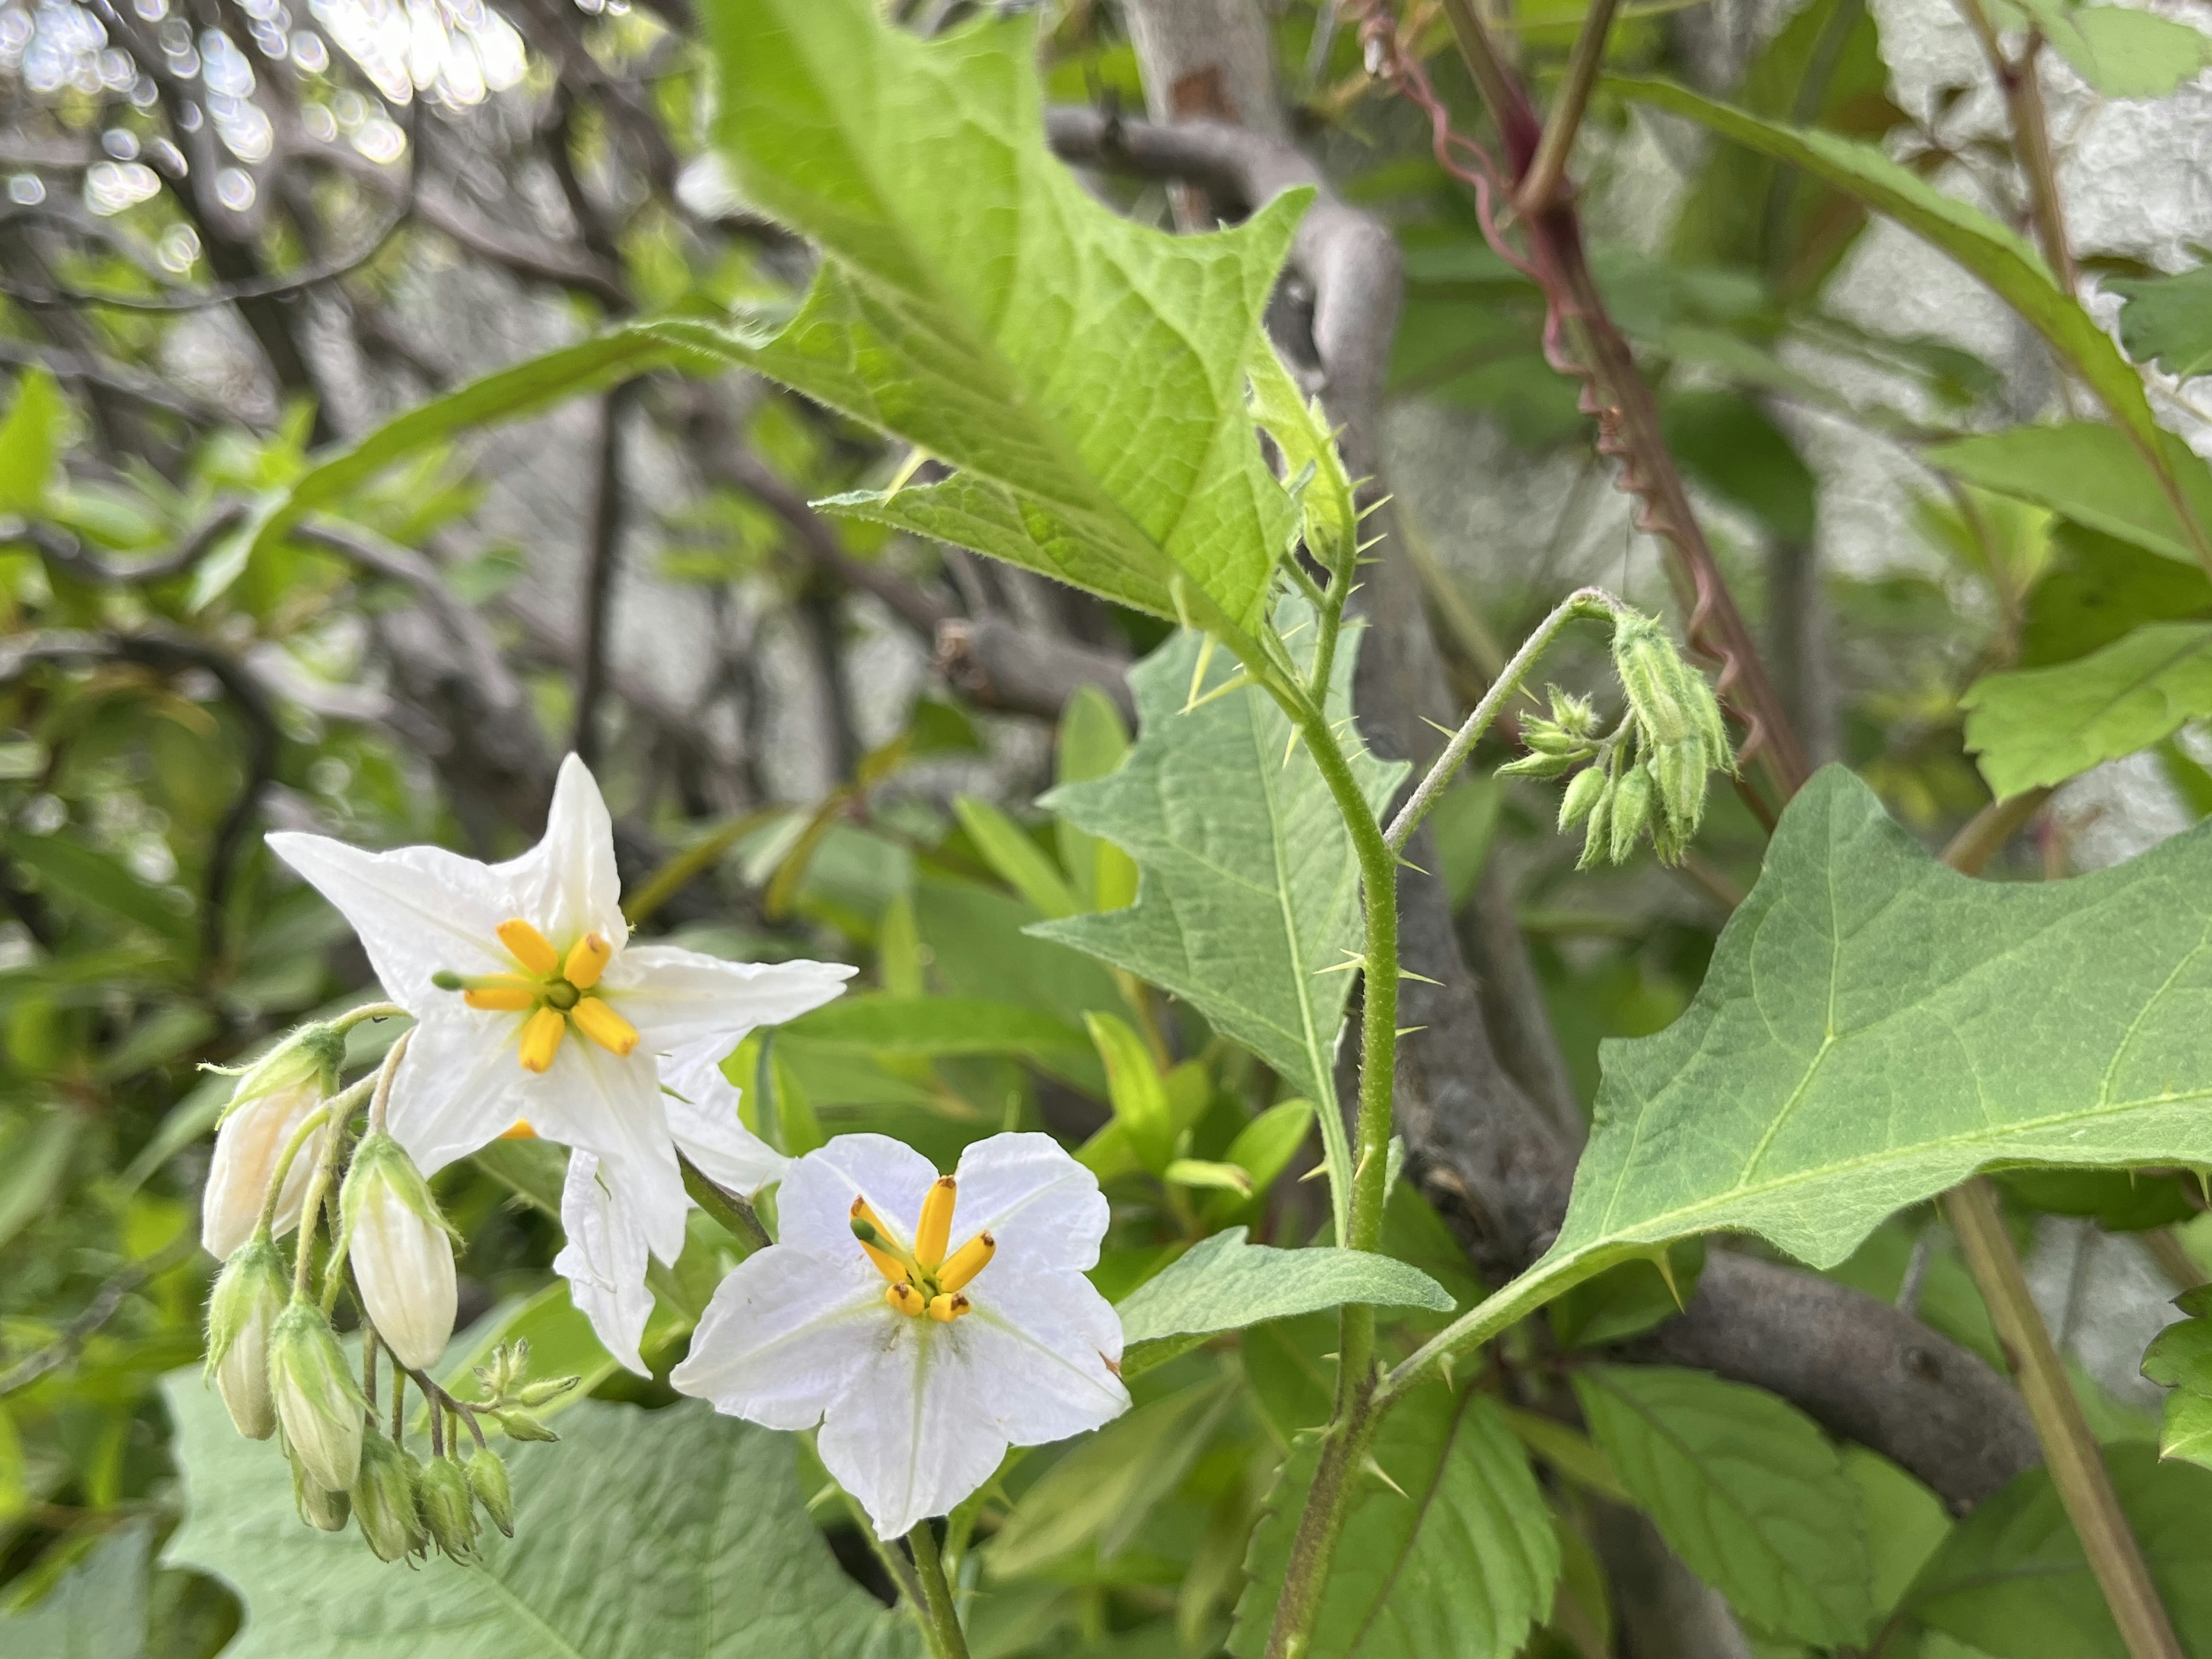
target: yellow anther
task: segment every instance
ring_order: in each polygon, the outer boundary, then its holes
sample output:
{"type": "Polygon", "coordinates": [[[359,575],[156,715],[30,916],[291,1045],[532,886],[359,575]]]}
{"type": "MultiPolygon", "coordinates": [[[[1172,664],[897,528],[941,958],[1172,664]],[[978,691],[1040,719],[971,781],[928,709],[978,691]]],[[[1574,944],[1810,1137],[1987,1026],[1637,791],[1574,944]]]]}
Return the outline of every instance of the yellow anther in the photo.
{"type": "Polygon", "coordinates": [[[518,976],[490,976],[471,986],[464,991],[464,1001],[469,1007],[501,1012],[524,1012],[537,1005],[537,987],[518,976]]]}
{"type": "Polygon", "coordinates": [[[635,1049],[641,1038],[635,1029],[602,999],[591,995],[577,1001],[568,1015],[585,1036],[617,1056],[626,1056],[635,1049]]]}
{"type": "Polygon", "coordinates": [[[923,1312],[926,1304],[920,1292],[910,1285],[902,1280],[887,1286],[884,1300],[895,1310],[908,1316],[918,1316],[923,1312]]]}
{"type": "Polygon", "coordinates": [[[927,1309],[930,1317],[939,1322],[950,1323],[970,1311],[971,1304],[963,1294],[948,1292],[938,1295],[928,1301],[927,1309]]]}
{"type": "Polygon", "coordinates": [[[601,935],[592,932],[577,940],[568,951],[562,969],[562,978],[580,990],[588,990],[597,984],[613,952],[611,945],[601,935]]]}
{"type": "Polygon", "coordinates": [[[983,1231],[975,1236],[945,1261],[937,1277],[942,1289],[950,1293],[963,1290],[988,1264],[995,1252],[995,1239],[990,1232],[983,1231]]]}
{"type": "Polygon", "coordinates": [[[538,1074],[546,1072],[552,1063],[567,1028],[564,1016],[552,1008],[540,1008],[526,1020],[522,1029],[520,1048],[520,1063],[527,1070],[538,1074]]]}
{"type": "MultiPolygon", "coordinates": [[[[848,1214],[858,1243],[878,1271],[896,1286],[908,1285],[909,1267],[884,1247],[891,1239],[865,1199],[854,1198],[848,1214]]],[[[900,1305],[894,1297],[894,1305],[900,1305]]]]}
{"type": "Polygon", "coordinates": [[[915,1255],[917,1262],[924,1270],[933,1270],[944,1261],[957,1197],[957,1183],[952,1176],[941,1176],[932,1186],[924,1198],[915,1232],[915,1255]]]}
{"type": "Polygon", "coordinates": [[[538,1134],[533,1127],[527,1120],[518,1119],[514,1124],[501,1134],[499,1138],[503,1140],[527,1140],[538,1139],[538,1134]]]}
{"type": "Polygon", "coordinates": [[[497,925],[496,934],[513,957],[528,973],[541,977],[550,977],[558,973],[561,964],[559,956],[540,932],[527,921],[514,917],[497,925]]]}

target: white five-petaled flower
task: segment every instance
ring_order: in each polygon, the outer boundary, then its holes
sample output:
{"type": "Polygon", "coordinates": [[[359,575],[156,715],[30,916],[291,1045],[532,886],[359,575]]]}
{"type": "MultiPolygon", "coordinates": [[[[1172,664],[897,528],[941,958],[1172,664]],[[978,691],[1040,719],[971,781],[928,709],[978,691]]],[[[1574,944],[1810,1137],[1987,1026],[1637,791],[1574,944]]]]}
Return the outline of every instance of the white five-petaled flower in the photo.
{"type": "Polygon", "coordinates": [[[1129,1406],[1117,1370],[1123,1341],[1117,1316],[1083,1273],[1096,1263],[1109,1215],[1095,1177],[1045,1134],[1006,1133],[968,1146],[953,1176],[942,1177],[920,1152],[882,1135],[844,1135],[802,1158],[785,1174],[777,1200],[781,1241],[741,1262],[720,1286],[672,1382],[727,1413],[787,1431],[822,1425],[817,1450],[828,1469],[866,1508],[880,1537],[901,1536],[926,1517],[945,1514],[994,1474],[1008,1446],[1042,1444],[1098,1427],[1129,1406]]]}
{"type": "Polygon", "coordinates": [[[720,1097],[698,1082],[755,1027],[788,1020],[836,996],[852,968],[812,962],[743,964],[672,946],[629,945],[608,812],[590,770],[574,755],[561,768],[544,840],[520,857],[491,866],[431,846],[372,854],[319,836],[271,834],[268,844],[338,908],[359,935],[387,995],[418,1021],[391,1098],[388,1128],[427,1175],[521,1124],[594,1160],[590,1171],[655,1257],[672,1263],[682,1248],[687,1202],[675,1154],[679,1146],[712,1176],[736,1158],[775,1159],[738,1124],[727,1085],[720,1097]],[[663,1077],[693,1080],[684,1102],[663,1095],[663,1077]]]}

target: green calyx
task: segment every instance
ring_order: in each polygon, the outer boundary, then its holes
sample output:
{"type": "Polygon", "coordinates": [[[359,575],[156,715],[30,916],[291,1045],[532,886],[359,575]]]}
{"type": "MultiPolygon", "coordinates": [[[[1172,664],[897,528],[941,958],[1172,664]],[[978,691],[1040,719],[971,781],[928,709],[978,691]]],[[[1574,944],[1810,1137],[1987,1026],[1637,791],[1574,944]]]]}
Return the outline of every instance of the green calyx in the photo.
{"type": "Polygon", "coordinates": [[[208,1066],[204,1069],[239,1079],[221,1116],[225,1119],[247,1103],[283,1091],[311,1085],[323,1095],[333,1092],[342,1068],[346,1044],[345,1030],[336,1022],[320,1022],[298,1027],[267,1053],[241,1069],[208,1066]]]}

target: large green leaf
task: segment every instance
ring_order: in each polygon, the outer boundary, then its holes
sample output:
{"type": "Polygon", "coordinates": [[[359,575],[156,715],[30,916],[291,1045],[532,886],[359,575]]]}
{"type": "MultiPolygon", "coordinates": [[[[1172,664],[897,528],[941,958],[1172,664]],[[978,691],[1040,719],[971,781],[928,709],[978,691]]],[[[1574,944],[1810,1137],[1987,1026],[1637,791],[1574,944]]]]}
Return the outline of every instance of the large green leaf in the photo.
{"type": "Polygon", "coordinates": [[[1676,1553],[1760,1633],[1828,1645],[1858,1640],[1873,1613],[1871,1564],[1862,1498],[1834,1447],[1808,1418],[1771,1395],[1696,1371],[1660,1368],[1597,1367],[1575,1372],[1575,1388],[1592,1436],[1624,1484],[1676,1553]]]}
{"type": "Polygon", "coordinates": [[[1247,400],[1247,368],[1267,349],[1260,319],[1308,192],[1280,197],[1232,232],[1183,238],[1128,222],[1092,198],[1046,149],[1031,20],[988,21],[927,41],[883,21],[870,0],[728,0],[708,17],[722,72],[719,139],[739,187],[754,204],[818,244],[826,256],[802,307],[778,332],[671,324],[663,337],[739,361],[957,468],[939,484],[837,498],[834,508],[975,549],[1155,614],[1242,629],[1256,623],[1296,513],[1263,463],[1247,400]]]}
{"type": "MultiPolygon", "coordinates": [[[[1935,446],[1926,452],[1926,459],[1962,481],[2050,507],[2077,523],[2174,560],[2198,562],[2189,533],[2147,460],[2124,432],[2099,422],[2073,422],[2056,425],[2018,427],[1935,446]]],[[[2212,520],[2212,469],[2172,434],[2162,434],[2160,446],[2172,475],[2185,489],[2200,523],[2212,520]]]]}
{"type": "Polygon", "coordinates": [[[170,1376],[165,1388],[185,1486],[186,1520],[167,1547],[165,1562],[216,1573],[246,1602],[245,1628],[224,1659],[286,1659],[342,1650],[352,1659],[471,1659],[522,1653],[556,1659],[659,1659],[677,1652],[708,1659],[751,1659],[764,1654],[832,1659],[894,1659],[919,1651],[914,1632],[842,1572],[805,1512],[789,1437],[724,1417],[691,1401],[659,1412],[587,1401],[562,1417],[561,1443],[515,1446],[508,1454],[516,1505],[516,1537],[485,1536],[482,1567],[464,1568],[434,1559],[419,1572],[377,1562],[357,1535],[318,1533],[295,1516],[285,1463],[272,1444],[242,1441],[196,1370],[170,1376]]]}
{"type": "MultiPolygon", "coordinates": [[[[1990,287],[2038,331],[2083,380],[2153,465],[2163,470],[2171,465],[2137,372],[2076,300],[2057,285],[2039,255],[2021,237],[1974,207],[1937,190],[1874,145],[1820,131],[1797,128],[1712,100],[1671,82],[1656,79],[1613,78],[1608,83],[1623,95],[1701,123],[1721,136],[1813,174],[1885,215],[1945,252],[1990,287]]],[[[2205,544],[2201,529],[2191,545],[2205,544]]]]}
{"type": "MultiPolygon", "coordinates": [[[[1955,1527],[1908,1590],[1898,1613],[1900,1623],[1936,1631],[1994,1656],[2033,1655],[2035,1659],[2126,1659],[2127,1651],[2046,1471],[2039,1468],[2023,1474],[1955,1527]]],[[[2104,1450],[2115,1489],[2182,1643],[2192,1653],[2212,1651],[2212,1472],[2180,1463],[2160,1464],[2148,1444],[2109,1444],[2104,1450]]]]}
{"type": "MultiPolygon", "coordinates": [[[[1186,630],[1130,671],[1142,734],[1124,764],[1109,776],[1053,791],[1043,804],[1086,831],[1123,848],[1141,870],[1137,902],[1126,909],[1037,924],[1028,931],[1086,951],[1191,1003],[1218,1030],[1251,1048],[1304,1097],[1322,1104],[1319,1115],[1339,1218],[1349,1191],[1350,1156],[1334,1087],[1333,1064],[1351,975],[1342,970],[1360,938],[1358,866],[1348,832],[1310,756],[1288,746],[1292,727],[1272,700],[1254,686],[1231,690],[1188,708],[1204,642],[1186,630]]],[[[1364,796],[1378,811],[1395,791],[1405,769],[1362,752],[1352,763],[1364,796]]],[[[1338,653],[1328,705],[1333,719],[1348,714],[1357,635],[1338,653]]],[[[1236,665],[1218,659],[1208,665],[1198,697],[1226,684],[1236,665]]]]}
{"type": "Polygon", "coordinates": [[[2103,285],[2124,297],[2119,318],[2122,342],[2130,356],[2138,362],[2151,362],[2179,380],[2187,380],[2212,370],[2212,265],[2198,265],[2179,274],[2147,279],[2112,279],[2103,285]]]}
{"type": "Polygon", "coordinates": [[[2203,1011],[2212,986],[2212,828],[2188,830],[2128,864],[2064,882],[2021,884],[1975,881],[1941,866],[1887,817],[1872,792],[1850,772],[1832,766],[1815,775],[1783,814],[1758,884],[1723,929],[1705,983],[1689,1010],[1663,1033],[1605,1045],[1595,1121],[1559,1237],[1542,1262],[1471,1316],[1469,1329],[1495,1329],[1603,1267],[1674,1238],[1720,1231],[1753,1231],[1817,1267],[1838,1265],[1892,1212],[1947,1189],[1978,1170],[2009,1164],[2110,1168],[2202,1162],[2212,1094],[2212,1028],[2203,1011]]]}
{"type": "Polygon", "coordinates": [[[2212,713],[2212,623],[2180,622],[2148,624],[2087,657],[2054,666],[1989,675],[1972,685],[1960,702],[1968,712],[1965,738],[1993,793],[2001,799],[2035,786],[2057,784],[2106,761],[2132,754],[2169,736],[2187,721],[2212,713]]]}
{"type": "Polygon", "coordinates": [[[122,1526],[102,1539],[34,1606],[0,1615],[0,1652],[10,1659],[139,1659],[147,1650],[148,1560],[153,1529],[151,1522],[142,1520],[122,1526]]]}
{"type": "MultiPolygon", "coordinates": [[[[1308,1652],[1318,1659],[1510,1659],[1549,1608],[1561,1563],[1549,1508],[1533,1477],[1525,1452],[1492,1398],[1473,1389],[1457,1396],[1431,1384],[1385,1417],[1371,1445],[1372,1468],[1361,1470],[1308,1652]]],[[[1240,1659],[1257,1659],[1264,1650],[1304,1500],[1319,1458],[1319,1437],[1309,1437],[1293,1450],[1249,1547],[1249,1581],[1228,1647],[1240,1659]]]]}

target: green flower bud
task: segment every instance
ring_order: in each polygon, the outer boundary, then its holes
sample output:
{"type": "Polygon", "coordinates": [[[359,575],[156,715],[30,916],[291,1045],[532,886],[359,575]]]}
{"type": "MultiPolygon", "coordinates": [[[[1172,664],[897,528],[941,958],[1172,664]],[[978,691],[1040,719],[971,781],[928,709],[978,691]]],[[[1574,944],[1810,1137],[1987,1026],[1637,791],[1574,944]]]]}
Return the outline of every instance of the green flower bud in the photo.
{"type": "Polygon", "coordinates": [[[510,1437],[517,1441],[533,1442],[557,1442],[558,1436],[542,1424],[537,1418],[524,1411],[508,1409],[490,1413],[510,1437]]]}
{"type": "Polygon", "coordinates": [[[1607,849],[1612,863],[1624,863],[1632,853],[1637,842],[1650,819],[1654,801],[1653,778],[1646,767],[1639,764],[1625,772],[1617,787],[1612,804],[1607,849]]]}
{"type": "Polygon", "coordinates": [[[1661,802],[1671,826],[1685,840],[1695,832],[1705,805],[1709,769],[1707,748],[1701,738],[1656,750],[1648,763],[1655,769],[1661,802]]]}
{"type": "Polygon", "coordinates": [[[573,1390],[580,1384],[580,1376],[572,1376],[544,1379],[523,1385],[517,1392],[515,1396],[522,1406],[534,1408],[546,1404],[573,1390]]]}
{"type": "Polygon", "coordinates": [[[1581,772],[1571,781],[1563,795],[1559,820],[1559,829],[1562,834],[1591,814],[1604,796],[1607,786],[1607,775],[1603,766],[1592,766],[1581,772]]]}
{"type": "MultiPolygon", "coordinates": [[[[235,1102],[218,1130],[202,1201],[202,1243],[210,1255],[225,1260],[254,1234],[277,1163],[297,1131],[322,1103],[323,1085],[319,1074],[311,1074],[235,1102]]],[[[309,1135],[289,1167],[273,1218],[273,1231],[280,1237],[299,1224],[307,1186],[332,1130],[327,1122],[309,1135]]]]}
{"type": "Polygon", "coordinates": [[[350,1509],[349,1495],[343,1490],[334,1491],[325,1488],[304,1469],[296,1453],[289,1455],[295,1506],[302,1522],[328,1532],[342,1532],[348,1523],[350,1509]]]}
{"type": "Polygon", "coordinates": [[[270,1386],[286,1440],[311,1480],[327,1491],[343,1494],[353,1486],[360,1470],[365,1402],[337,1340],[317,1307],[304,1299],[295,1299],[276,1320],[270,1340],[270,1386]]]}
{"type": "Polygon", "coordinates": [[[469,1459],[465,1468],[471,1490],[495,1525],[508,1538],[514,1534],[513,1500],[508,1472],[501,1458],[487,1448],[479,1448],[469,1459]]]}
{"type": "Polygon", "coordinates": [[[1497,776],[1522,776],[1547,780],[1562,775],[1572,769],[1583,757],[1582,750],[1572,753],[1555,754],[1532,751],[1517,760],[1497,768],[1497,776]]]}
{"type": "Polygon", "coordinates": [[[356,1150],[341,1194],[343,1238],[364,1306],[379,1335],[404,1365],[419,1370],[434,1365],[450,1339],[456,1316],[457,1286],[451,1239],[447,1224],[414,1161],[391,1135],[380,1132],[368,1135],[356,1150]]]}
{"type": "Polygon", "coordinates": [[[390,1562],[422,1551],[426,1540],[418,1510],[419,1465],[412,1456],[380,1433],[370,1430],[364,1437],[360,1472],[351,1492],[353,1514],[368,1544],[380,1559],[390,1562]]]}
{"type": "Polygon", "coordinates": [[[214,1286],[208,1309],[208,1351],[204,1376],[214,1379],[238,1432],[250,1439],[265,1440],[275,1431],[277,1420],[270,1384],[269,1351],[272,1329],[287,1306],[289,1291],[280,1255],[265,1233],[258,1233],[232,1254],[214,1286]]]}
{"type": "Polygon", "coordinates": [[[301,1025],[243,1070],[210,1066],[207,1069],[236,1076],[238,1079],[220,1122],[254,1100],[307,1086],[320,1093],[330,1092],[343,1061],[346,1041],[344,1031],[327,1022],[301,1025]]]}
{"type": "Polygon", "coordinates": [[[468,1478],[459,1465],[446,1456],[432,1457],[422,1470],[420,1486],[421,1514],[430,1537],[448,1557],[457,1562],[472,1563],[479,1559],[475,1543],[477,1530],[473,1497],[468,1478]]]}
{"type": "Polygon", "coordinates": [[[1606,853],[1609,846],[1611,813],[1615,785],[1602,768],[1593,767],[1584,776],[1598,776],[1601,779],[1594,803],[1588,810],[1588,821],[1583,848],[1577,861],[1577,869],[1593,868],[1606,853]]]}

